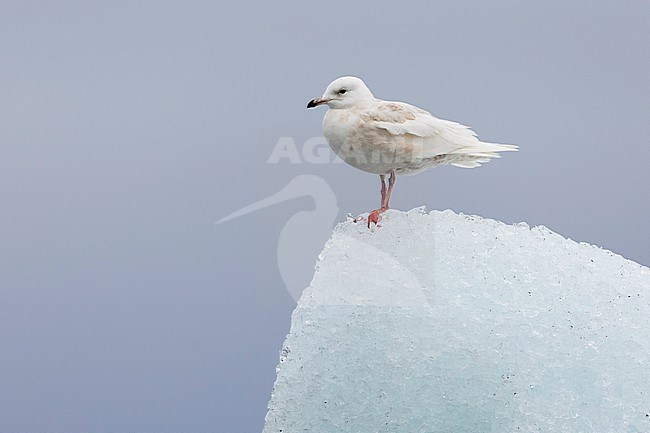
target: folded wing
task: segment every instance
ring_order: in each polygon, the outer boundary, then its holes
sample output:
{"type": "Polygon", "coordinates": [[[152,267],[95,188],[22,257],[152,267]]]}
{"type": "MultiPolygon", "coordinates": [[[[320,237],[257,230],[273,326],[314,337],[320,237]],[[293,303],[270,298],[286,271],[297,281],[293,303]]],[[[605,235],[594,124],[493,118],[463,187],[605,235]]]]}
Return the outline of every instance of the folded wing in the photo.
{"type": "Polygon", "coordinates": [[[426,111],[412,105],[400,102],[382,101],[365,112],[365,116],[372,122],[373,127],[383,130],[396,138],[401,138],[406,142],[413,143],[424,158],[430,158],[442,155],[457,155],[452,165],[463,167],[475,167],[494,158],[500,157],[497,152],[518,150],[517,146],[483,142],[479,141],[475,133],[467,127],[458,123],[437,118],[426,111]]]}

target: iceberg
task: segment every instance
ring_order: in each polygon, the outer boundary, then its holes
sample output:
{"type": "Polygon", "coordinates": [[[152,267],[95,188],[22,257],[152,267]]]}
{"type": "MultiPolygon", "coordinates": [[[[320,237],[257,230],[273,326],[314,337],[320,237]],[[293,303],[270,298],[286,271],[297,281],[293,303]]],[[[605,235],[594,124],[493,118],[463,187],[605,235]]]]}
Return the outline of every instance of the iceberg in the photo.
{"type": "Polygon", "coordinates": [[[350,220],[337,226],[319,258],[313,280],[300,299],[292,317],[291,330],[283,346],[263,433],[419,432],[472,433],[549,432],[650,433],[650,269],[606,250],[565,238],[542,226],[531,228],[524,223],[512,225],[449,211],[427,213],[420,208],[407,212],[389,210],[382,216],[381,227],[373,230],[350,220]]]}

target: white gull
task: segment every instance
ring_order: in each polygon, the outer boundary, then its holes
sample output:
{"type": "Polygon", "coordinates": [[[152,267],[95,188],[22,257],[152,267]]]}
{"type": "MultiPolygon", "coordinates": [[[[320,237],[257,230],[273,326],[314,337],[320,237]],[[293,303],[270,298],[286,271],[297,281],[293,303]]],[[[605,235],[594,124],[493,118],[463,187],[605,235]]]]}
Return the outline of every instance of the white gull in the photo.
{"type": "Polygon", "coordinates": [[[330,107],[323,119],[324,135],[333,151],[345,162],[361,170],[381,175],[381,206],[369,214],[368,225],[378,222],[380,213],[388,209],[390,196],[397,175],[414,175],[432,167],[447,165],[469,168],[477,167],[493,158],[500,157],[498,152],[518,150],[517,146],[493,143],[481,142],[471,129],[458,123],[437,118],[427,111],[403,102],[386,101],[375,98],[363,81],[356,77],[341,77],[332,82],[327,88],[322,97],[311,100],[306,107],[311,108],[324,104],[330,107]],[[389,175],[388,188],[384,179],[389,175]]]}

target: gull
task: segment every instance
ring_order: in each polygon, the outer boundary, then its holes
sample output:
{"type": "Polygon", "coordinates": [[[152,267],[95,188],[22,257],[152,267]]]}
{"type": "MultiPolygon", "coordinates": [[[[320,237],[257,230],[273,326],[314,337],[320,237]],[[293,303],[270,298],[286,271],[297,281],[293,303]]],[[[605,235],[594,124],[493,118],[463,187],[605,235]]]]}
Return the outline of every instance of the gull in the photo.
{"type": "Polygon", "coordinates": [[[475,133],[467,127],[456,122],[440,119],[420,108],[403,102],[387,101],[375,98],[363,81],[358,77],[346,76],[337,79],[328,85],[323,96],[309,101],[307,109],[326,104],[329,108],[323,119],[323,133],[330,147],[345,162],[360,170],[380,175],[381,185],[381,207],[370,212],[367,223],[377,225],[381,214],[389,208],[389,201],[397,175],[413,175],[437,166],[450,165],[471,169],[500,156],[497,152],[518,150],[517,146],[479,141],[475,133]]]}

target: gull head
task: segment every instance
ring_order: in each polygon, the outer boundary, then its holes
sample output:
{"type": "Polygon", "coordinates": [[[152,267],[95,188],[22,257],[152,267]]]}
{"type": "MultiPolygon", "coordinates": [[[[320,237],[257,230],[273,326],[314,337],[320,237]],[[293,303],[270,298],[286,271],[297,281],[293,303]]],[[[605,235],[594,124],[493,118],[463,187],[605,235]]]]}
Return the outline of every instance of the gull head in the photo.
{"type": "Polygon", "coordinates": [[[313,99],[308,103],[307,108],[312,108],[326,103],[330,109],[343,109],[362,105],[375,99],[373,95],[363,81],[356,77],[349,76],[339,78],[330,83],[322,97],[313,99]]]}

